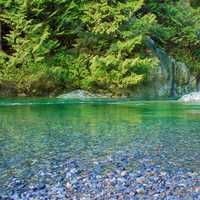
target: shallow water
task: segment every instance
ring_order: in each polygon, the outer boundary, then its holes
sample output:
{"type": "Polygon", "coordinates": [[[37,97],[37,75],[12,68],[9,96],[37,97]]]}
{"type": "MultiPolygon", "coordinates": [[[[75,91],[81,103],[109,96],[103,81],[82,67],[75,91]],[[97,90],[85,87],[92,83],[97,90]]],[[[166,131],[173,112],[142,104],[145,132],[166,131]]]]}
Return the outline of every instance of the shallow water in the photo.
{"type": "MultiPolygon", "coordinates": [[[[200,167],[200,104],[183,104],[172,101],[150,101],[112,100],[84,101],[72,100],[68,101],[55,99],[1,99],[0,105],[0,193],[5,194],[5,191],[13,186],[9,186],[11,179],[16,178],[37,183],[40,171],[56,170],[56,167],[71,159],[78,160],[82,169],[92,168],[94,163],[98,161],[103,161],[112,156],[117,158],[118,155],[134,155],[135,159],[126,167],[133,171],[137,169],[140,158],[144,158],[144,155],[151,157],[151,162],[168,171],[180,168],[187,170],[199,171],[200,167]]],[[[112,170],[113,165],[108,165],[104,171],[112,170]]]]}

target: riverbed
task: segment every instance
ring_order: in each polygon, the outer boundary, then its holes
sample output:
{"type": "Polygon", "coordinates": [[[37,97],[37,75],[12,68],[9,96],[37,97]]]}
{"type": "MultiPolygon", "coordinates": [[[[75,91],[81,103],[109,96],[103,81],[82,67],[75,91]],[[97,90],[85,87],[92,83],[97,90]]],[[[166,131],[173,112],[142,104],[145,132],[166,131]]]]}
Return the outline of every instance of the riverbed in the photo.
{"type": "Polygon", "coordinates": [[[0,99],[0,199],[14,200],[49,199],[95,200],[122,199],[128,200],[135,199],[200,199],[200,104],[185,104],[174,101],[145,101],[121,100],[72,100],[50,99],[0,99]]]}

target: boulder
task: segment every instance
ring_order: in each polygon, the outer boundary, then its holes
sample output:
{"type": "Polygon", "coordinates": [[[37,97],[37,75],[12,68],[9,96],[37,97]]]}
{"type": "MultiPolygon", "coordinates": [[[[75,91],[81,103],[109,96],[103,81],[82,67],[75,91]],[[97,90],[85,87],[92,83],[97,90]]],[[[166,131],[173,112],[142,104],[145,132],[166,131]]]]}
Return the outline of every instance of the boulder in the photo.
{"type": "Polygon", "coordinates": [[[94,94],[84,90],[74,90],[74,91],[64,94],[61,95],[56,98],[67,99],[84,99],[99,98],[109,98],[112,96],[108,95],[94,94]]]}
{"type": "Polygon", "coordinates": [[[178,100],[181,102],[199,102],[200,104],[200,92],[194,92],[187,94],[183,96],[178,100]]]}

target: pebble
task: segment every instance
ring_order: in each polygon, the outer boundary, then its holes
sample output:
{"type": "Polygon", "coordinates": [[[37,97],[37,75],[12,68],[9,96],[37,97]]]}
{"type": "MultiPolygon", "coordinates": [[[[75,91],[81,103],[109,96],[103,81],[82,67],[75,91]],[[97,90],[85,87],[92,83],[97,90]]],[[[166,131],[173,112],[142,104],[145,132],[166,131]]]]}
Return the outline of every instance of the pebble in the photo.
{"type": "Polygon", "coordinates": [[[193,189],[195,192],[200,193],[200,186],[194,186],[193,189]]]}
{"type": "Polygon", "coordinates": [[[122,171],[120,175],[123,177],[127,175],[127,172],[126,171],[122,171]]]}
{"type": "MultiPolygon", "coordinates": [[[[138,199],[149,199],[162,200],[187,200],[192,199],[196,200],[200,199],[200,186],[198,185],[200,181],[200,173],[185,171],[180,168],[169,171],[166,171],[158,165],[150,163],[148,161],[153,159],[147,157],[136,161],[134,157],[128,158],[123,155],[121,159],[119,153],[118,156],[109,156],[108,159],[95,161],[96,167],[90,167],[83,163],[82,160],[74,160],[71,158],[62,163],[53,163],[54,166],[41,170],[35,171],[32,178],[27,179],[13,176],[0,188],[0,200],[20,199],[25,200],[44,200],[53,199],[86,200],[101,200],[105,199],[112,200],[123,199],[127,200],[138,199]],[[122,168],[118,160],[126,160],[130,163],[132,158],[132,162],[137,162],[141,164],[136,168],[132,167],[127,168],[125,167],[122,168]],[[101,169],[110,169],[103,174],[103,170],[97,170],[97,166],[101,166],[101,169]],[[111,169],[109,163],[113,164],[111,169]]],[[[92,160],[91,164],[95,164],[92,160]]]]}
{"type": "Polygon", "coordinates": [[[140,178],[136,178],[136,183],[141,184],[143,184],[145,182],[145,178],[143,177],[138,177],[140,178]]]}
{"type": "Polygon", "coordinates": [[[161,171],[160,174],[160,176],[164,177],[168,174],[165,172],[161,171]]]}
{"type": "Polygon", "coordinates": [[[139,194],[144,194],[145,192],[146,191],[142,188],[138,188],[137,190],[136,188],[136,193],[139,194]]]}
{"type": "Polygon", "coordinates": [[[72,184],[68,182],[66,184],[66,188],[70,191],[72,191],[72,184]]]}

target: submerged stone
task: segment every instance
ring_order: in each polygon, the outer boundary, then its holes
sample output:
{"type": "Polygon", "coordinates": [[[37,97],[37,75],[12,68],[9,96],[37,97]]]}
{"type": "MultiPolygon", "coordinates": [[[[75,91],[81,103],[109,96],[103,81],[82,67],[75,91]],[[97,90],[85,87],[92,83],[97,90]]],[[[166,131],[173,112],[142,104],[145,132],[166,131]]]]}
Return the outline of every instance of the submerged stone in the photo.
{"type": "MultiPolygon", "coordinates": [[[[200,199],[199,181],[200,177],[199,150],[199,115],[194,115],[191,121],[186,118],[180,118],[185,112],[185,108],[193,113],[194,106],[179,105],[178,110],[176,103],[145,102],[141,105],[132,101],[121,105],[81,104],[69,102],[64,105],[50,105],[30,106],[5,108],[1,108],[0,143],[3,151],[0,157],[0,180],[0,199],[12,198],[29,200],[34,199],[91,199],[101,200],[106,199],[153,199],[200,199]]],[[[198,110],[199,105],[194,107],[198,110]]]]}
{"type": "Polygon", "coordinates": [[[141,188],[136,189],[136,193],[139,194],[144,194],[145,192],[144,188],[140,187],[141,188]]]}
{"type": "Polygon", "coordinates": [[[84,99],[99,98],[109,98],[112,96],[109,94],[105,95],[90,93],[89,91],[81,90],[74,90],[74,91],[64,94],[61,95],[56,98],[67,99],[84,99]]]}

